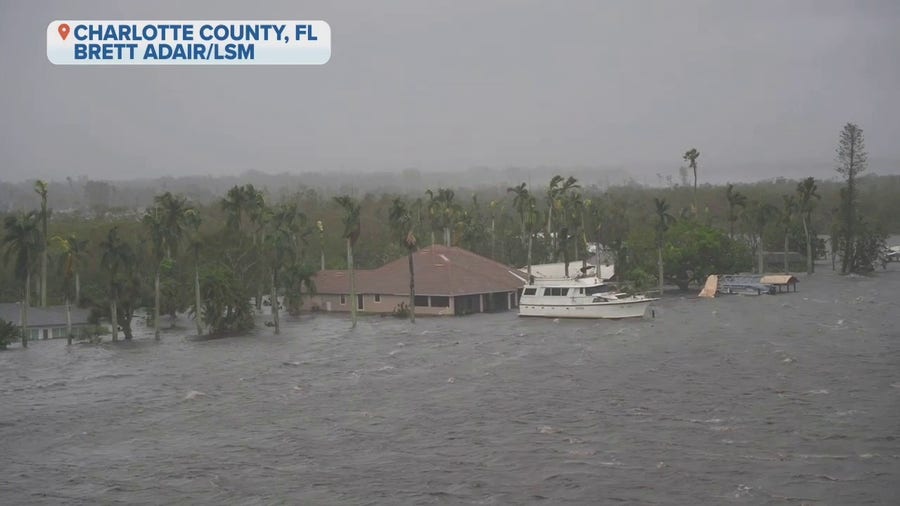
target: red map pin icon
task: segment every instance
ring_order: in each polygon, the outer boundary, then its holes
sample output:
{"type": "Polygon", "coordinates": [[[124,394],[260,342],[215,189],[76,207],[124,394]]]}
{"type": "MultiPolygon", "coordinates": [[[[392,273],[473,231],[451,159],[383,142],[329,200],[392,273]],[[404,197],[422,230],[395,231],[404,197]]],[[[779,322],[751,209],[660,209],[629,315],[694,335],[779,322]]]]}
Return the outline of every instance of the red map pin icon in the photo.
{"type": "Polygon", "coordinates": [[[64,23],[61,23],[58,28],[58,32],[62,39],[65,40],[70,32],[70,28],[68,24],[64,23]]]}

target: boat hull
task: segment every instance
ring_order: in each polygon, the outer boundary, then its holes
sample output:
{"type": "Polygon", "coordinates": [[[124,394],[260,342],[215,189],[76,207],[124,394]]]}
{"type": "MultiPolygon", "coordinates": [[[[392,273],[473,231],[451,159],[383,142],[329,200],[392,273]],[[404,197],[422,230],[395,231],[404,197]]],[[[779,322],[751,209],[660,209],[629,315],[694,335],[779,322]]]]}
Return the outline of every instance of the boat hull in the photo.
{"type": "Polygon", "coordinates": [[[651,303],[659,299],[647,299],[628,301],[616,301],[603,303],[552,305],[554,304],[528,303],[520,300],[519,316],[524,316],[558,318],[569,318],[614,319],[643,317],[651,303]]]}

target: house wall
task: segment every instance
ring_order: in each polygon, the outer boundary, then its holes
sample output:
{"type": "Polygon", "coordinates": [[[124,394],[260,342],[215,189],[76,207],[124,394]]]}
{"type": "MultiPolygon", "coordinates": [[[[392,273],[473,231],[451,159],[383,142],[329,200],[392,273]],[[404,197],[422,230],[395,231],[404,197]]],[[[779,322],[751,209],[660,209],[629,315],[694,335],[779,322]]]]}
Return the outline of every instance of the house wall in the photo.
{"type": "MultiPolygon", "coordinates": [[[[358,312],[374,314],[391,314],[401,303],[408,306],[409,300],[408,295],[380,295],[380,302],[376,302],[374,294],[363,294],[363,309],[358,312]]],[[[329,311],[329,306],[331,312],[350,312],[351,297],[345,294],[345,303],[341,304],[339,294],[317,294],[311,300],[310,307],[317,306],[319,311],[329,311]]],[[[415,306],[416,315],[454,315],[453,297],[450,302],[448,307],[433,307],[415,306]]]]}
{"type": "MultiPolygon", "coordinates": [[[[29,340],[36,340],[58,338],[66,338],[66,325],[61,326],[47,326],[35,327],[29,326],[27,329],[29,333],[29,340]]],[[[80,325],[72,324],[72,332],[73,336],[78,337],[88,330],[89,326],[85,325],[80,325]]]]}
{"type": "MultiPolygon", "coordinates": [[[[416,315],[456,315],[482,312],[505,311],[517,307],[517,292],[495,292],[495,293],[466,296],[444,297],[449,303],[447,307],[416,306],[416,315]]],[[[375,301],[376,296],[372,294],[363,294],[363,309],[358,312],[374,314],[391,314],[402,304],[408,307],[409,299],[408,295],[380,295],[380,302],[375,301]]],[[[309,307],[315,307],[320,311],[343,312],[350,312],[351,296],[345,295],[345,303],[341,304],[341,294],[316,294],[311,300],[309,307]]],[[[431,297],[428,303],[432,303],[431,297]]]]}

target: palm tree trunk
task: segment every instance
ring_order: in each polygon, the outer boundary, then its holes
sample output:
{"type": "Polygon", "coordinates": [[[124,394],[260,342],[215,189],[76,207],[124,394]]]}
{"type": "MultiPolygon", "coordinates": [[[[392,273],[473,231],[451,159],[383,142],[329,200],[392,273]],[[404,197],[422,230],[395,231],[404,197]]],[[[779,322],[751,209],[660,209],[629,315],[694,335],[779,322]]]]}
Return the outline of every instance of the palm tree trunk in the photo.
{"type": "Polygon", "coordinates": [[[548,207],[547,233],[547,240],[550,241],[550,253],[551,257],[550,261],[552,262],[554,260],[555,254],[553,253],[554,249],[554,244],[553,237],[551,231],[551,224],[553,204],[551,201],[548,207]]]}
{"type": "Polygon", "coordinates": [[[195,322],[197,330],[197,335],[199,336],[203,334],[202,328],[201,305],[201,295],[200,291],[199,270],[199,265],[195,270],[195,276],[194,285],[195,291],[195,322]]]}
{"type": "Polygon", "coordinates": [[[23,302],[21,310],[21,340],[23,348],[27,348],[28,338],[28,311],[30,296],[30,284],[31,280],[30,275],[30,270],[26,270],[25,296],[23,302]]]}
{"type": "Polygon", "coordinates": [[[807,274],[810,275],[813,273],[812,250],[811,244],[811,240],[805,214],[802,218],[802,221],[806,243],[807,269],[807,274]]]}
{"type": "Polygon", "coordinates": [[[786,232],[784,240],[784,256],[783,260],[784,266],[784,272],[789,273],[788,251],[789,247],[789,236],[786,232]]]}
{"type": "Polygon", "coordinates": [[[434,230],[431,230],[431,245],[433,246],[435,243],[435,235],[434,230]]]}
{"type": "Polygon", "coordinates": [[[528,279],[529,284],[531,282],[532,264],[532,252],[533,238],[533,234],[528,235],[527,259],[527,272],[529,280],[528,279]]]}
{"type": "Polygon", "coordinates": [[[66,325],[67,345],[71,345],[73,338],[72,332],[71,309],[69,300],[67,295],[65,302],[66,308],[66,325]]]}
{"type": "Polygon", "coordinates": [[[44,227],[44,247],[42,252],[41,263],[41,307],[47,307],[47,250],[46,225],[44,227]]]}
{"type": "Polygon", "coordinates": [[[75,304],[76,306],[80,306],[80,278],[78,273],[76,271],[75,276],[75,304]]]}
{"type": "Polygon", "coordinates": [[[697,210],[697,170],[696,166],[692,166],[693,172],[694,180],[693,195],[693,199],[694,211],[696,214],[697,210]]]}
{"type": "Polygon", "coordinates": [[[409,249],[408,260],[409,264],[410,280],[410,300],[409,305],[410,319],[411,323],[415,323],[415,288],[414,265],[413,251],[409,249]]]}
{"type": "Polygon", "coordinates": [[[491,222],[491,258],[495,260],[496,260],[495,249],[495,218],[492,217],[491,222]]]}
{"type": "Polygon", "coordinates": [[[445,245],[449,247],[452,246],[451,241],[451,235],[450,228],[448,227],[444,227],[443,229],[444,239],[445,245]]]}
{"type": "Polygon", "coordinates": [[[663,293],[664,275],[664,269],[662,255],[662,247],[661,244],[658,248],[658,273],[659,287],[659,291],[660,297],[663,293]]]}
{"type": "Polygon", "coordinates": [[[321,251],[321,253],[320,270],[323,271],[325,270],[325,253],[323,248],[321,251]]]}
{"type": "Polygon", "coordinates": [[[111,317],[110,315],[112,337],[112,341],[115,342],[118,340],[118,329],[117,306],[117,302],[115,298],[113,298],[110,303],[110,309],[111,317]]]}
{"type": "Polygon", "coordinates": [[[275,269],[273,268],[271,279],[271,313],[273,317],[274,327],[276,335],[280,334],[280,325],[278,307],[277,290],[275,269]]]}
{"type": "Polygon", "coordinates": [[[729,223],[729,239],[733,241],[734,235],[734,226],[735,222],[734,213],[734,208],[731,204],[729,207],[729,213],[728,217],[729,223]]]}
{"type": "Polygon", "coordinates": [[[355,275],[353,255],[351,240],[348,237],[347,242],[347,261],[350,277],[351,318],[352,328],[355,328],[357,323],[357,304],[355,280],[355,275]]]}
{"type": "Polygon", "coordinates": [[[154,336],[155,340],[160,340],[160,271],[158,267],[155,276],[154,293],[155,291],[154,314],[154,336]]]}
{"type": "Polygon", "coordinates": [[[764,274],[764,261],[763,246],[762,239],[761,235],[760,235],[757,247],[758,259],[758,270],[759,274],[764,274]]]}

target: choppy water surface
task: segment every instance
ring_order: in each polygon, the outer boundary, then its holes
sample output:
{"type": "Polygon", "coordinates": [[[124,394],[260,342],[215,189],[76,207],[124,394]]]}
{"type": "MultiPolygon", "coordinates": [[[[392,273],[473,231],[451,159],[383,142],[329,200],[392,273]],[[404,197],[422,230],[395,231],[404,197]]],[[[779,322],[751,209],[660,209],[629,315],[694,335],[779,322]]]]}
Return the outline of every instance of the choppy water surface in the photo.
{"type": "Polygon", "coordinates": [[[873,278],[839,278],[827,270],[801,282],[798,294],[701,300],[691,297],[668,297],[658,306],[655,319],[636,321],[559,321],[518,318],[512,313],[450,318],[421,318],[415,326],[391,318],[365,317],[354,332],[342,316],[316,315],[288,321],[279,337],[263,326],[252,336],[205,341],[190,340],[190,330],[169,331],[159,344],[143,335],[133,343],[66,347],[64,341],[38,342],[26,351],[15,348],[0,355],[0,504],[166,504],[476,504],[569,503],[763,504],[767,503],[896,504],[900,489],[900,267],[896,264],[873,278]]]}

